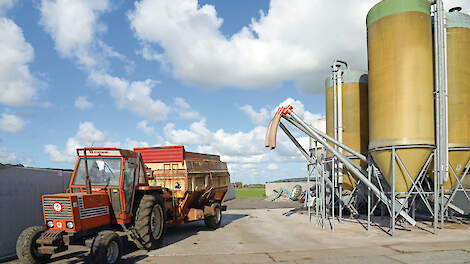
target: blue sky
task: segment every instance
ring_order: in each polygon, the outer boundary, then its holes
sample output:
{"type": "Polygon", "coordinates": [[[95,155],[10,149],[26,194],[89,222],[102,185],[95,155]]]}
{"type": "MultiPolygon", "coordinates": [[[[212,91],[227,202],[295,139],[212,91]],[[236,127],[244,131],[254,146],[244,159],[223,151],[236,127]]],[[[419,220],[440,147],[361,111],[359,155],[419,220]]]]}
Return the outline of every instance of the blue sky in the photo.
{"type": "MultiPolygon", "coordinates": [[[[229,0],[141,0],[137,1],[85,0],[36,0],[32,1],[0,0],[0,31],[8,33],[0,37],[0,101],[0,163],[21,163],[35,167],[73,168],[74,148],[85,146],[118,146],[124,148],[139,146],[185,145],[187,150],[219,154],[229,165],[233,180],[255,183],[282,178],[305,176],[305,164],[293,145],[283,136],[279,137],[280,145],[276,151],[264,150],[264,131],[274,111],[279,104],[291,103],[302,117],[320,128],[324,127],[324,108],[323,81],[334,58],[339,56],[348,60],[353,67],[366,69],[367,63],[365,41],[365,14],[378,1],[370,0],[339,4],[335,1],[229,0]]],[[[450,5],[462,5],[469,11],[467,1],[446,1],[450,5]]],[[[296,134],[304,144],[308,140],[300,134],[296,134]]]]}

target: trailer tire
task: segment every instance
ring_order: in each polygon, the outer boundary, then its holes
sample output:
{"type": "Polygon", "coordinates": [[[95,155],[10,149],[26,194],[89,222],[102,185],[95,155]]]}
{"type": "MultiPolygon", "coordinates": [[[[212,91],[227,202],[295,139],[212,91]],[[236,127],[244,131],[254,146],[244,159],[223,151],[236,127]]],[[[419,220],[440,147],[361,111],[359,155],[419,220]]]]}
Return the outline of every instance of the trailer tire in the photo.
{"type": "Polygon", "coordinates": [[[214,210],[216,215],[207,217],[203,220],[205,221],[205,225],[210,228],[216,229],[220,227],[222,219],[222,212],[221,207],[219,203],[215,203],[211,204],[211,206],[214,210]]]}
{"type": "Polygon", "coordinates": [[[120,259],[122,255],[122,244],[121,240],[119,236],[116,232],[110,231],[101,231],[95,238],[92,245],[90,253],[90,257],[91,263],[101,263],[112,264],[119,263],[120,259]]]}
{"type": "Polygon", "coordinates": [[[49,254],[40,254],[37,250],[38,246],[36,243],[36,241],[45,230],[45,227],[41,226],[31,226],[26,229],[22,232],[18,238],[16,246],[16,252],[20,263],[26,263],[31,264],[42,263],[50,259],[51,255],[49,254]]]}
{"type": "Polygon", "coordinates": [[[148,250],[153,249],[159,248],[162,244],[166,229],[166,221],[165,210],[163,202],[158,195],[154,195],[146,194],[141,199],[139,203],[138,208],[136,212],[135,223],[135,230],[137,234],[137,238],[140,243],[135,243],[139,248],[148,250]]]}

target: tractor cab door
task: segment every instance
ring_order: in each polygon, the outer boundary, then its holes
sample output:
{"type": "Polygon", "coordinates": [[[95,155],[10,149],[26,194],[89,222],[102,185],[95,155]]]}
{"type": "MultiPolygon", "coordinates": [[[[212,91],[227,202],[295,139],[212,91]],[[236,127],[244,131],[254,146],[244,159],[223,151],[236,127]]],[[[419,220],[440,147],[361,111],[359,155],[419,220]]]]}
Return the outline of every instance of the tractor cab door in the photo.
{"type": "Polygon", "coordinates": [[[134,158],[125,159],[124,164],[123,180],[122,184],[123,196],[124,197],[123,202],[124,202],[123,207],[123,211],[126,215],[131,213],[132,207],[132,201],[134,196],[135,188],[137,184],[138,177],[138,159],[134,158]]]}

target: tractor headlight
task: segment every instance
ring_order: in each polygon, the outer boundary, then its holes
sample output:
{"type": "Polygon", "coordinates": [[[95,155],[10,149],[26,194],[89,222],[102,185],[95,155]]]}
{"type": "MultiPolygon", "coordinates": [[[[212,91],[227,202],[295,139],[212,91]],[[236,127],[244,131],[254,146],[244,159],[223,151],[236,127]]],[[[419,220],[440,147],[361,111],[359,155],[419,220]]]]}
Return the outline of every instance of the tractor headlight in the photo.
{"type": "Polygon", "coordinates": [[[74,225],[73,226],[73,222],[69,221],[66,222],[66,227],[69,229],[73,229],[74,225]]]}
{"type": "Polygon", "coordinates": [[[54,226],[54,225],[53,221],[49,220],[48,222],[47,220],[47,225],[49,228],[53,228],[54,226]]]}

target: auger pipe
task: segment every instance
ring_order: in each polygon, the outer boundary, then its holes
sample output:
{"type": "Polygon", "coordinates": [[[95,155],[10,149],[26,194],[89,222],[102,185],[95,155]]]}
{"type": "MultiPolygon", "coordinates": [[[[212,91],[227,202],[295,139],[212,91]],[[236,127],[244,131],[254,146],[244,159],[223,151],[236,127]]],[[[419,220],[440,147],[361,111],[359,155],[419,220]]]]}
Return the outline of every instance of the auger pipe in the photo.
{"type": "MultiPolygon", "coordinates": [[[[298,142],[295,138],[288,130],[282,122],[278,124],[288,137],[294,144],[299,150],[304,157],[311,163],[316,163],[317,160],[316,156],[315,158],[316,152],[313,159],[298,142]]],[[[334,195],[339,198],[339,197],[334,191],[334,187],[332,182],[328,177],[324,177],[325,181],[329,187],[333,190],[334,195]]],[[[345,201],[341,199],[341,203],[346,206],[346,205],[345,201]]],[[[350,208],[350,206],[347,206],[348,209],[352,211],[356,211],[350,208]]],[[[323,168],[320,167],[321,172],[323,172],[323,168]]],[[[318,168],[318,166],[315,167],[318,168]]]]}
{"type": "MultiPolygon", "coordinates": [[[[367,162],[367,158],[363,155],[357,152],[351,148],[337,141],[326,134],[315,128],[311,126],[307,125],[310,129],[330,142],[336,145],[346,151],[355,156],[363,161],[367,162]]],[[[299,128],[300,129],[308,135],[311,136],[311,133],[308,132],[308,130],[306,130],[299,128]]],[[[290,117],[288,116],[284,116],[285,119],[289,121],[290,117]]],[[[293,121],[298,124],[298,122],[294,120],[293,121]]]]}
{"type": "MultiPolygon", "coordinates": [[[[325,141],[321,136],[316,133],[301,119],[291,110],[284,114],[281,116],[285,116],[289,115],[301,125],[305,127],[319,143],[334,155],[353,173],[365,184],[369,187],[374,194],[383,202],[387,204],[391,204],[391,202],[396,203],[396,201],[394,198],[392,201],[383,193],[371,182],[369,181],[367,177],[362,174],[356,167],[351,164],[352,162],[343,155],[336,150],[325,141]]],[[[398,212],[403,218],[407,220],[410,224],[414,226],[416,225],[416,221],[405,212],[402,210],[398,212]]]]}
{"type": "MultiPolygon", "coordinates": [[[[293,119],[291,117],[285,116],[283,117],[290,123],[309,136],[313,138],[312,134],[301,125],[293,119]]],[[[362,169],[359,165],[353,162],[351,164],[357,168],[357,169],[361,171],[362,169]]],[[[346,158],[349,160],[349,159],[347,156],[346,158]]]]}

